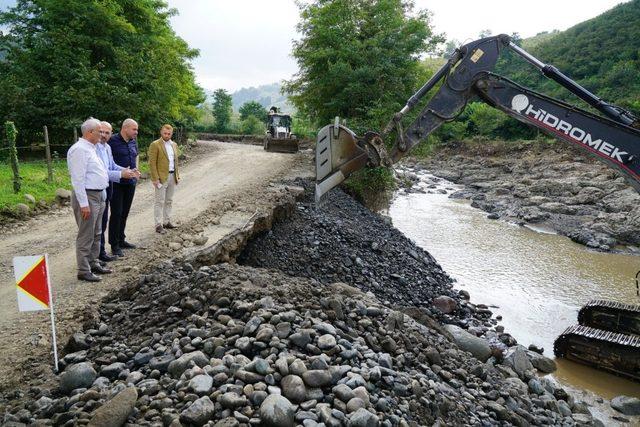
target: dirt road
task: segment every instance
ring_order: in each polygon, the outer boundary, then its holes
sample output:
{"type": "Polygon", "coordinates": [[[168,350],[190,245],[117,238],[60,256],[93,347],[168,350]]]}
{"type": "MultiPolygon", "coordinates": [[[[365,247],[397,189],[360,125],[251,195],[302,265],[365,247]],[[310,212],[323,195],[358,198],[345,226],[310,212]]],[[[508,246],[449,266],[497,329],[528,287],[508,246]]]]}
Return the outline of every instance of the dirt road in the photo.
{"type": "Polygon", "coordinates": [[[76,281],[75,240],[77,228],[69,207],[51,214],[33,219],[0,237],[0,280],[4,285],[0,289],[0,390],[7,391],[20,380],[23,369],[34,369],[40,372],[44,381],[48,376],[45,372],[50,361],[51,335],[48,324],[48,312],[18,313],[12,268],[12,256],[48,253],[51,267],[58,329],[59,349],[64,345],[66,337],[76,329],[79,320],[78,309],[95,303],[110,290],[130,280],[137,280],[135,273],[147,265],[160,262],[172,256],[168,244],[186,233],[205,233],[209,238],[209,244],[244,222],[253,214],[265,189],[274,181],[309,175],[310,167],[307,157],[300,155],[267,153],[261,147],[208,141],[200,141],[190,154],[191,159],[181,170],[182,179],[174,199],[174,217],[183,225],[163,236],[155,233],[153,219],[153,190],[149,180],[142,181],[138,186],[127,226],[127,239],[142,248],[126,251],[126,257],[111,264],[115,272],[97,285],[76,281]]]}

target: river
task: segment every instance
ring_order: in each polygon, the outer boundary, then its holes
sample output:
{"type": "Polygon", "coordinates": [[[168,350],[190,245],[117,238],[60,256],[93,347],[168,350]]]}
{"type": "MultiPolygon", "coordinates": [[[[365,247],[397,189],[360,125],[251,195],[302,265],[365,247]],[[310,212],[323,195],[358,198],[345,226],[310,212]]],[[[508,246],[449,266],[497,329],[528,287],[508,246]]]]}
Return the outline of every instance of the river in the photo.
{"type": "MultiPolygon", "coordinates": [[[[420,182],[417,186],[431,194],[397,192],[387,212],[397,228],[434,256],[444,269],[456,281],[455,288],[467,290],[471,295],[471,302],[488,304],[495,315],[502,315],[502,326],[521,344],[527,346],[532,343],[544,348],[544,355],[553,358],[553,341],[567,327],[577,323],[577,313],[581,306],[592,299],[607,299],[628,303],[640,303],[640,298],[636,294],[635,274],[640,270],[640,256],[597,252],[590,250],[548,230],[516,226],[507,222],[488,219],[485,212],[471,207],[469,201],[450,199],[448,195],[462,187],[443,180],[434,185],[432,176],[419,171],[420,182]]],[[[584,395],[583,399],[594,406],[593,414],[608,418],[613,413],[605,400],[621,394],[640,398],[640,384],[565,360],[556,359],[559,368],[553,375],[561,383],[579,394],[584,395]]]]}

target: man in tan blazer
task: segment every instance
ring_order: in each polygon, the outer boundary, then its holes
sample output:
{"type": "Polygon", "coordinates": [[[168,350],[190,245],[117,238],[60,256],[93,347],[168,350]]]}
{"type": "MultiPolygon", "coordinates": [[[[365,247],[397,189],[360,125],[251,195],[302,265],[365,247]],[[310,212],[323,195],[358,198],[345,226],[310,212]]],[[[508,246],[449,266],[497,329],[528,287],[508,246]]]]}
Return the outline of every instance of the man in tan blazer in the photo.
{"type": "Polygon", "coordinates": [[[172,201],[175,189],[179,182],[178,161],[178,148],[176,143],[171,140],[173,132],[172,126],[166,124],[160,129],[161,138],[151,143],[148,150],[148,158],[150,169],[150,173],[155,192],[154,216],[156,233],[165,234],[165,229],[169,229],[177,227],[171,221],[172,201]]]}

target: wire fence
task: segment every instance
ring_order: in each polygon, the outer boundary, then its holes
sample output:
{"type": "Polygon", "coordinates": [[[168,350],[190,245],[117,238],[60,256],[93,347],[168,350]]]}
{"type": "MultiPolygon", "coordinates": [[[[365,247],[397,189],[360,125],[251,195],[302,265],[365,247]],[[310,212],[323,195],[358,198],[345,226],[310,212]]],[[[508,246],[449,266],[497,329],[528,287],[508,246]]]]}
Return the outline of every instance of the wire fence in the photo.
{"type": "MultiPolygon", "coordinates": [[[[47,150],[47,144],[50,149],[60,149],[58,151],[66,152],[78,139],[77,133],[74,133],[74,140],[68,143],[61,144],[59,143],[35,143],[27,145],[16,146],[17,153],[27,153],[36,154],[47,150]]],[[[183,126],[175,128],[173,140],[178,144],[182,144],[186,142],[188,137],[188,131],[183,126]]],[[[7,146],[4,138],[0,137],[0,153],[6,152],[13,149],[13,147],[7,146]]],[[[140,145],[142,149],[150,144],[144,144],[144,143],[140,145]]],[[[0,161],[4,160],[0,154],[0,161]]],[[[45,160],[44,156],[41,160],[45,160]]]]}

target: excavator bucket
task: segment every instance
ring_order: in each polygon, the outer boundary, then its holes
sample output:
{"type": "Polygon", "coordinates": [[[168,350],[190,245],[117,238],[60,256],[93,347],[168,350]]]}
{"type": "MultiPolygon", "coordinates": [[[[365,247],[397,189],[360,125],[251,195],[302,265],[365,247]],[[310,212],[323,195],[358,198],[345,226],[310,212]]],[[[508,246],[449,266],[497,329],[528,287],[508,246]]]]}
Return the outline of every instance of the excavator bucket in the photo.
{"type": "Polygon", "coordinates": [[[358,144],[358,138],[353,132],[344,126],[339,124],[337,117],[335,123],[324,127],[318,133],[315,156],[316,164],[316,175],[315,198],[316,202],[320,201],[322,196],[345,180],[352,173],[366,166],[368,159],[368,152],[358,144]]]}
{"type": "Polygon", "coordinates": [[[299,142],[297,138],[274,138],[267,136],[265,138],[263,147],[265,151],[271,152],[290,153],[296,153],[299,149],[299,142]]]}

